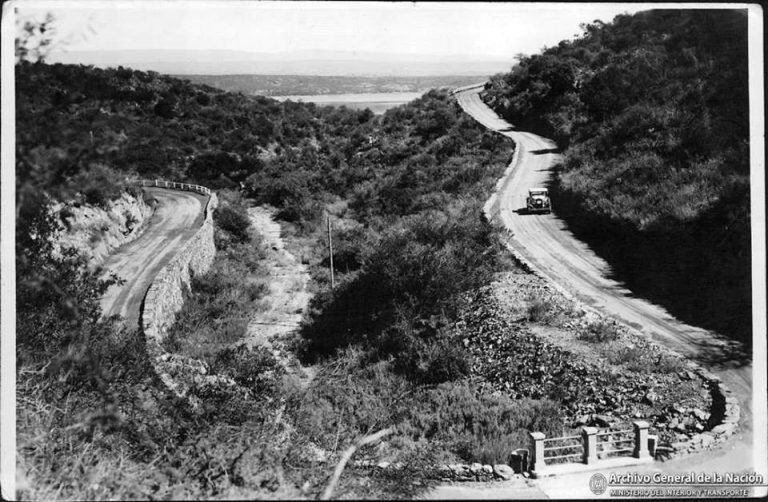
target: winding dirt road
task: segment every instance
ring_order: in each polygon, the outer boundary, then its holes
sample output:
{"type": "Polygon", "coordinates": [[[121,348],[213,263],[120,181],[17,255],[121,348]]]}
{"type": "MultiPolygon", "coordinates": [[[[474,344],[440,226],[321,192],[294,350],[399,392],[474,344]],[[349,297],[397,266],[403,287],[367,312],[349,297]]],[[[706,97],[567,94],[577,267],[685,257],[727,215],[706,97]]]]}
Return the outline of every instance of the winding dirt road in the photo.
{"type": "Polygon", "coordinates": [[[192,192],[186,192],[157,188],[145,188],[146,198],[154,198],[158,201],[155,210],[142,234],[135,240],[122,246],[112,253],[103,263],[105,270],[113,272],[126,281],[122,286],[114,285],[106,292],[101,301],[103,316],[122,315],[127,326],[138,326],[140,309],[144,297],[154,277],[173,257],[180,248],[195,232],[202,223],[204,218],[203,209],[209,197],[192,192]]]}
{"type": "Polygon", "coordinates": [[[612,279],[609,265],[569,231],[565,223],[554,214],[542,215],[525,215],[518,211],[524,208],[528,187],[547,186],[555,164],[561,159],[554,142],[531,133],[519,131],[496,115],[478,96],[482,88],[470,88],[456,93],[457,100],[466,112],[486,127],[512,139],[517,147],[515,157],[497,188],[497,195],[485,209],[493,219],[512,233],[509,243],[512,249],[527,260],[538,273],[562,290],[604,315],[611,317],[698,363],[720,377],[731,389],[740,402],[741,419],[737,433],[718,451],[674,460],[664,464],[664,470],[703,469],[737,471],[753,468],[764,463],[757,459],[761,449],[753,447],[752,414],[752,358],[745,357],[736,344],[712,332],[682,323],[662,308],[634,295],[620,283],[612,279]]]}

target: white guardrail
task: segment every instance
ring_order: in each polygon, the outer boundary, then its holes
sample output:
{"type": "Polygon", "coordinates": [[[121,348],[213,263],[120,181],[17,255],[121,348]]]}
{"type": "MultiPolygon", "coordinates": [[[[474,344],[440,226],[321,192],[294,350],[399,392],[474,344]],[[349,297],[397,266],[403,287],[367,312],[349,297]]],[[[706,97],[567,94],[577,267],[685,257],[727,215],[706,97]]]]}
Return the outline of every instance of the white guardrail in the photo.
{"type": "Polygon", "coordinates": [[[482,83],[473,84],[457,88],[451,91],[450,94],[453,95],[457,93],[477,88],[480,88],[485,86],[486,82],[482,82],[482,83]]]}
{"type": "Polygon", "coordinates": [[[154,187],[187,191],[193,191],[200,194],[209,195],[211,194],[211,190],[207,187],[200,185],[188,183],[176,182],[160,180],[136,180],[134,183],[140,186],[150,187],[154,187]]]}

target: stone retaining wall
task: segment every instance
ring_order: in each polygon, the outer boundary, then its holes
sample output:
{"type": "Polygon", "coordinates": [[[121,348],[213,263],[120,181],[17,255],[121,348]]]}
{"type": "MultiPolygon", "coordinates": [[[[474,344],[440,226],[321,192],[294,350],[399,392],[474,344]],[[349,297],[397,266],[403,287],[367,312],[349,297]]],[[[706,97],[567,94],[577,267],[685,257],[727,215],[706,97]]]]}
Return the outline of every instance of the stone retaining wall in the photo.
{"type": "MultiPolygon", "coordinates": [[[[474,463],[472,464],[444,464],[435,466],[426,470],[421,469],[420,473],[424,475],[428,478],[437,479],[444,481],[467,482],[481,482],[510,480],[515,476],[520,474],[515,472],[512,467],[506,464],[500,464],[492,465],[486,464],[474,463]]],[[[375,462],[362,460],[353,462],[352,465],[357,468],[369,468],[383,470],[398,470],[406,468],[401,463],[379,462],[375,462]]]]}
{"type": "MultiPolygon", "coordinates": [[[[195,234],[163,269],[155,277],[145,297],[141,317],[141,323],[146,342],[146,351],[156,372],[167,388],[179,397],[188,397],[189,388],[202,385],[212,378],[218,381],[217,377],[206,376],[207,370],[202,362],[183,356],[167,353],[163,347],[166,336],[184,302],[184,294],[190,287],[191,278],[195,275],[201,275],[208,271],[213,262],[216,250],[214,243],[213,212],[219,203],[215,193],[206,190],[210,195],[205,210],[205,218],[202,225],[195,234]]],[[[192,397],[191,402],[195,404],[196,400],[192,397]]]]}
{"type": "Polygon", "coordinates": [[[673,449],[670,456],[677,456],[685,454],[695,453],[702,450],[709,449],[723,442],[736,431],[740,417],[740,407],[738,401],[733,395],[731,390],[723,383],[719,377],[706,370],[695,363],[688,361],[687,366],[708,385],[713,399],[709,420],[709,430],[691,436],[689,440],[676,442],[671,445],[673,449]]]}

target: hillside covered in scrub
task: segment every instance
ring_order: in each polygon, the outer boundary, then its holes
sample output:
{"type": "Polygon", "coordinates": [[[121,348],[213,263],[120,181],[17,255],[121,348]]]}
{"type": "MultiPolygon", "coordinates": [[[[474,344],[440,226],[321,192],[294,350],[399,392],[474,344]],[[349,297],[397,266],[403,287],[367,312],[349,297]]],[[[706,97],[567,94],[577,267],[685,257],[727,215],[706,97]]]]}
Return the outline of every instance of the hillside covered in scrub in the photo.
{"type": "Polygon", "coordinates": [[[565,434],[584,424],[627,424],[634,416],[648,417],[665,442],[704,426],[690,411],[708,408],[707,390],[684,374],[680,358],[632,341],[616,325],[587,315],[519,269],[506,255],[498,232],[483,218],[482,207],[513,155],[514,145],[475,122],[446,91],[432,91],[383,115],[230,93],[149,72],[23,62],[17,66],[17,229],[18,455],[26,498],[317,498],[345,449],[367,434],[388,429],[390,436],[355,459],[406,465],[405,469],[391,470],[349,465],[335,495],[348,498],[368,496],[411,498],[434,483],[434,466],[457,462],[508,463],[511,450],[525,445],[528,431],[565,434]],[[222,204],[214,214],[216,257],[208,273],[196,276],[164,349],[196,360],[208,375],[230,378],[237,386],[192,388],[200,408],[169,395],[148,361],[142,333],[101,316],[99,297],[116,277],[105,278],[74,250],[54,254],[49,238],[66,230],[60,216],[49,210],[54,201],[101,207],[121,195],[128,178],[187,180],[216,189],[222,204]],[[249,205],[273,205],[289,250],[306,264],[312,279],[310,313],[293,337],[274,341],[273,348],[234,346],[248,336],[249,314],[264,306],[264,244],[248,216],[249,205]],[[335,288],[329,287],[326,215],[333,223],[335,288]],[[310,368],[312,378],[296,378],[297,368],[310,368]],[[494,294],[496,281],[506,281],[508,289],[494,294]]]}
{"type": "Polygon", "coordinates": [[[487,85],[482,98],[511,124],[555,139],[566,154],[553,184],[556,210],[576,232],[608,260],[617,276],[635,292],[663,305],[680,318],[751,344],[749,152],[749,121],[746,10],[653,10],[630,15],[619,15],[611,22],[585,25],[583,35],[522,59],[509,73],[495,75],[487,85]]]}
{"type": "MultiPolygon", "coordinates": [[[[517,444],[531,428],[547,430],[560,422],[556,406],[545,399],[513,401],[482,394],[469,381],[469,355],[452,341],[447,328],[464,304],[459,294],[485,284],[502,261],[492,229],[481,217],[482,203],[510,158],[512,145],[475,124],[445,92],[432,92],[379,118],[369,112],[276,101],[230,93],[168,77],[123,68],[102,70],[89,67],[22,63],[17,66],[17,231],[19,390],[19,456],[28,492],[34,498],[168,497],[251,496],[277,493],[293,498],[318,495],[343,449],[372,430],[396,426],[398,439],[386,448],[391,459],[417,464],[458,458],[503,457],[506,451],[493,452],[493,444],[503,435],[517,444]],[[190,180],[217,189],[224,204],[215,214],[217,258],[209,274],[195,278],[192,293],[175,329],[170,349],[184,351],[192,341],[206,337],[205,353],[195,352],[213,374],[221,373],[239,383],[239,391],[203,395],[202,411],[169,398],[147,362],[142,335],[100,315],[98,300],[108,283],[77,252],[53,253],[48,239],[66,228],[49,206],[55,201],[98,206],[119,197],[127,177],[190,180]],[[257,280],[243,279],[260,274],[260,245],[247,216],[247,204],[271,204],[310,267],[318,291],[306,326],[287,351],[317,367],[311,387],[300,387],[267,350],[232,349],[230,345],[246,335],[248,312],[265,293],[257,280]],[[323,212],[334,216],[338,288],[328,291],[323,212]],[[452,421],[453,402],[466,402],[477,418],[448,431],[426,425],[452,421]],[[320,450],[329,460],[313,460],[320,450]]],[[[427,485],[402,482],[403,476],[361,472],[342,479],[341,493],[410,493],[427,485]]]]}

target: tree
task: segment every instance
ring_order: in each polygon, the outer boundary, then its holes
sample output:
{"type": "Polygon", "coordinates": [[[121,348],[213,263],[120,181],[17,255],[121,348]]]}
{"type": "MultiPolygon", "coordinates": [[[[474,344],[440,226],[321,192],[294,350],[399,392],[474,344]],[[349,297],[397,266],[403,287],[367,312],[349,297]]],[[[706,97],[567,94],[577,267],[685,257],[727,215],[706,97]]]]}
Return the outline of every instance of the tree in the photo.
{"type": "Polygon", "coordinates": [[[24,20],[23,24],[19,25],[19,19],[17,16],[17,35],[15,41],[15,54],[17,63],[22,61],[39,62],[43,62],[50,52],[53,47],[52,43],[56,34],[56,30],[54,25],[55,19],[51,13],[47,13],[43,21],[39,21],[31,19],[24,20]]]}

